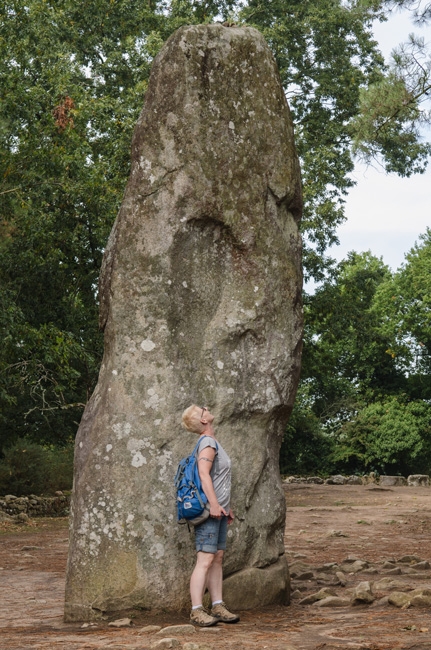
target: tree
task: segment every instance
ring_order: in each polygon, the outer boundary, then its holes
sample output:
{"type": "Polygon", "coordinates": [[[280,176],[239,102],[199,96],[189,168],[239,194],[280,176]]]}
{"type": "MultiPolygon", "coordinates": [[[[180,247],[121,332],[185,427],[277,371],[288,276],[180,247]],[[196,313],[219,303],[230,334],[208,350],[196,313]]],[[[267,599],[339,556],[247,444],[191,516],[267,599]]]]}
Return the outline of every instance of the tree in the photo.
{"type": "MultiPolygon", "coordinates": [[[[129,153],[132,130],[141,109],[152,59],[168,36],[181,25],[234,18],[262,30],[276,56],[296,124],[298,149],[303,163],[305,207],[304,234],[309,243],[305,257],[308,274],[321,279],[325,271],[324,251],[336,238],[336,227],[343,219],[343,197],[352,183],[348,175],[352,168],[352,122],[359,111],[360,89],[385,78],[385,68],[370,28],[375,17],[381,13],[384,2],[357,0],[272,0],[266,3],[229,1],[155,0],[102,0],[78,3],[67,0],[1,0],[0,43],[0,245],[1,327],[5,343],[0,352],[0,444],[29,434],[36,440],[65,440],[73,436],[79,416],[96,380],[103,345],[97,329],[97,280],[103,249],[118,208],[129,171],[129,153]]],[[[402,118],[379,149],[385,156],[403,123],[402,118]]]]}
{"type": "Polygon", "coordinates": [[[334,459],[340,469],[350,471],[376,471],[383,474],[396,474],[407,475],[413,473],[431,473],[431,405],[423,400],[410,401],[400,396],[393,396],[370,404],[362,409],[355,418],[344,424],[338,436],[338,443],[335,448],[334,459]]]}
{"type": "Polygon", "coordinates": [[[380,287],[391,281],[390,269],[381,260],[368,252],[360,254],[352,252],[334,270],[334,277],[324,282],[314,295],[305,297],[305,330],[302,375],[298,396],[283,445],[282,458],[293,454],[296,471],[302,471],[303,460],[301,455],[295,452],[295,441],[299,441],[306,448],[314,446],[321,450],[320,459],[315,466],[315,471],[343,466],[351,471],[366,467],[361,454],[351,451],[348,442],[344,442],[351,422],[361,418],[363,410],[373,403],[397,394],[404,389],[406,380],[404,374],[388,351],[387,335],[381,329],[382,315],[374,309],[376,295],[380,287]],[[354,457],[354,462],[345,462],[350,456],[354,457]]]}
{"type": "Polygon", "coordinates": [[[339,412],[342,403],[349,404],[358,402],[358,394],[363,401],[368,394],[386,393],[398,389],[402,378],[391,356],[387,354],[387,342],[380,330],[380,316],[373,310],[374,298],[379,286],[391,277],[390,270],[381,260],[370,253],[352,253],[335,268],[335,277],[322,285],[314,295],[306,298],[306,330],[304,346],[303,378],[313,382],[316,413],[320,416],[333,417],[334,413],[339,412]]]}
{"type": "Polygon", "coordinates": [[[431,399],[431,230],[427,229],[426,233],[420,237],[419,241],[406,256],[406,262],[393,276],[381,285],[376,293],[374,311],[382,322],[381,329],[387,343],[387,353],[393,358],[396,365],[406,378],[406,390],[412,399],[431,399]]]}
{"type": "Polygon", "coordinates": [[[97,281],[104,245],[120,202],[128,171],[131,133],[142,103],[151,57],[139,43],[141,20],[154,27],[158,19],[145,3],[133,2],[110,3],[78,5],[68,2],[18,1],[3,2],[0,30],[0,140],[1,261],[0,270],[3,345],[0,354],[1,446],[18,436],[31,435],[38,440],[65,440],[74,436],[82,409],[94,386],[101,357],[102,341],[97,329],[97,281]]]}

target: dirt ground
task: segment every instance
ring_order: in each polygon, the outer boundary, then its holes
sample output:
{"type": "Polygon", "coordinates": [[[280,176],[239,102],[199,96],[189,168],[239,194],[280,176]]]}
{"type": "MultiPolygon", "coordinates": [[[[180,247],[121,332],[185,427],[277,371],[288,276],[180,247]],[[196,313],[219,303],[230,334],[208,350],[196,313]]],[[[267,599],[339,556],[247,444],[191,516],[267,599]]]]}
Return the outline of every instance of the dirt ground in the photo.
{"type": "Polygon", "coordinates": [[[188,615],[153,615],[137,611],[126,613],[132,620],[132,626],[127,628],[108,627],[108,620],[89,627],[62,623],[62,614],[67,546],[67,519],[39,519],[23,525],[0,524],[0,649],[93,650],[102,648],[144,650],[154,647],[164,636],[177,638],[177,647],[198,650],[190,642],[207,649],[332,650],[431,650],[431,599],[419,599],[417,606],[396,607],[387,601],[393,591],[410,593],[415,589],[431,589],[430,546],[431,522],[431,488],[359,486],[335,486],[292,484],[286,486],[287,516],[285,544],[292,575],[293,602],[287,607],[270,607],[251,612],[241,612],[241,622],[231,626],[219,624],[215,627],[181,635],[168,631],[162,635],[144,630],[149,625],[165,626],[188,623],[188,615]],[[351,605],[355,587],[365,582],[370,584],[373,603],[351,605]],[[330,589],[333,600],[305,604],[300,601],[324,588],[330,589]]]}

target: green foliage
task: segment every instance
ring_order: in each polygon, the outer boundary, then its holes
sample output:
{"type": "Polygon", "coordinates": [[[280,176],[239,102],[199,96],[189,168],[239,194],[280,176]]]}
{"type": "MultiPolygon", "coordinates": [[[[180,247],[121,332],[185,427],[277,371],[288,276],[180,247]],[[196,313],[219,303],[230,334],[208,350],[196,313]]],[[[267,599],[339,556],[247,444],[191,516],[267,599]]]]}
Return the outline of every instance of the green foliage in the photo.
{"type": "Polygon", "coordinates": [[[303,231],[305,235],[304,265],[306,277],[323,278],[326,267],[324,255],[327,246],[337,242],[336,229],[344,219],[344,197],[353,183],[350,176],[354,166],[350,149],[351,137],[349,124],[358,112],[360,89],[383,78],[383,59],[372,36],[372,22],[379,11],[370,3],[363,3],[322,0],[315,2],[276,0],[270,3],[263,3],[258,0],[250,0],[240,14],[243,20],[261,30],[274,52],[296,126],[296,142],[302,165],[304,202],[303,231]]]}
{"type": "Polygon", "coordinates": [[[73,454],[73,444],[60,448],[47,448],[26,439],[18,439],[14,444],[4,450],[4,456],[0,463],[0,494],[11,494],[18,496],[33,494],[42,495],[52,494],[58,490],[70,490],[72,486],[73,454]]]}
{"type": "MultiPolygon", "coordinates": [[[[97,280],[104,247],[118,209],[129,172],[129,153],[133,129],[142,106],[153,58],[173,31],[182,25],[228,20],[255,26],[263,32],[275,55],[294,117],[298,151],[302,162],[305,206],[304,225],[306,275],[322,279],[328,268],[324,250],[336,240],[336,228],[344,219],[343,200],[352,183],[352,138],[358,149],[369,145],[402,175],[423,168],[425,152],[411,128],[416,122],[418,100],[406,81],[409,71],[418,84],[420,75],[400,53],[399,64],[410,105],[393,119],[385,103],[372,112],[372,126],[387,120],[376,138],[358,113],[373,105],[363,92],[380,84],[391,84],[372,34],[373,19],[383,15],[386,3],[373,0],[274,0],[270,2],[226,0],[171,0],[102,0],[77,3],[70,0],[0,0],[0,329],[3,345],[0,351],[0,446],[24,436],[40,442],[66,442],[74,435],[83,407],[95,385],[102,352],[102,338],[97,329],[97,280]],[[410,139],[402,149],[406,132],[410,139]]],[[[332,412],[337,401],[356,402],[351,386],[355,376],[364,385],[380,381],[369,368],[370,361],[381,357],[374,331],[360,369],[353,368],[363,342],[357,334],[342,365],[343,391],[338,396],[330,378],[315,380],[311,366],[322,362],[328,370],[337,358],[326,335],[306,362],[311,368],[305,372],[316,389],[317,418],[321,419],[326,395],[332,412]]],[[[393,372],[389,354],[383,371],[393,372]]],[[[316,342],[311,334],[306,345],[311,350],[316,342]]]]}
{"type": "Polygon", "coordinates": [[[387,282],[383,283],[376,295],[374,310],[381,322],[381,329],[387,343],[387,354],[393,358],[396,365],[406,377],[407,390],[414,399],[422,398],[431,399],[431,234],[429,228],[406,256],[406,262],[387,282]]]}
{"type": "Polygon", "coordinates": [[[353,136],[353,152],[360,155],[367,163],[378,158],[381,151],[385,151],[385,167],[387,172],[394,172],[402,176],[409,176],[414,173],[421,173],[425,170],[431,150],[431,144],[420,142],[420,128],[424,121],[424,116],[419,107],[419,98],[431,89],[429,79],[425,83],[425,88],[418,93],[417,87],[411,90],[407,87],[405,80],[398,71],[390,74],[385,78],[360,91],[359,112],[350,125],[353,136]]]}
{"type": "Polygon", "coordinates": [[[292,414],[289,420],[283,440],[280,456],[280,472],[285,475],[297,474],[302,475],[330,474],[335,466],[332,461],[333,447],[333,440],[323,433],[319,418],[315,414],[310,407],[310,398],[307,394],[307,386],[303,384],[299,391],[292,414]]]}
{"type": "Polygon", "coordinates": [[[431,472],[431,366],[431,231],[427,230],[418,243],[406,256],[406,263],[393,275],[382,261],[368,253],[352,253],[334,269],[334,277],[323,284],[315,294],[306,298],[306,324],[303,372],[297,403],[282,449],[282,464],[288,462],[291,473],[308,473],[296,444],[312,457],[309,446],[316,449],[316,458],[321,453],[321,464],[315,466],[325,472],[328,467],[348,473],[373,471],[392,474],[427,473],[431,472]],[[325,449],[321,444],[321,435],[327,440],[325,449]]]}
{"type": "Polygon", "coordinates": [[[370,404],[359,411],[356,417],[344,425],[339,433],[334,459],[340,469],[359,469],[365,471],[377,471],[382,474],[400,474],[406,476],[412,473],[431,473],[431,405],[424,401],[404,401],[402,397],[393,397],[370,404]]]}
{"type": "Polygon", "coordinates": [[[373,309],[374,296],[379,286],[390,277],[390,271],[380,259],[368,253],[352,253],[334,269],[334,278],[324,283],[313,296],[307,297],[305,303],[306,326],[304,340],[303,379],[313,384],[314,410],[330,426],[332,422],[337,422],[356,410],[358,398],[367,399],[369,394],[385,394],[403,385],[403,377],[387,350],[387,342],[381,331],[379,318],[373,309]]]}

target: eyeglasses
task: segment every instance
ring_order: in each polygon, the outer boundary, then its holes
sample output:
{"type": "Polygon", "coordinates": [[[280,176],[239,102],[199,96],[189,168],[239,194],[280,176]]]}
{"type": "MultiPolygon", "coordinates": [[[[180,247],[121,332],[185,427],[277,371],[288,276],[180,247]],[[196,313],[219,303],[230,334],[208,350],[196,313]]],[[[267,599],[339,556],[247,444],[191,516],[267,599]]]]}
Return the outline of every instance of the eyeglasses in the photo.
{"type": "Polygon", "coordinates": [[[202,408],[201,419],[203,418],[204,412],[208,410],[208,408],[206,407],[200,407],[202,408]]]}

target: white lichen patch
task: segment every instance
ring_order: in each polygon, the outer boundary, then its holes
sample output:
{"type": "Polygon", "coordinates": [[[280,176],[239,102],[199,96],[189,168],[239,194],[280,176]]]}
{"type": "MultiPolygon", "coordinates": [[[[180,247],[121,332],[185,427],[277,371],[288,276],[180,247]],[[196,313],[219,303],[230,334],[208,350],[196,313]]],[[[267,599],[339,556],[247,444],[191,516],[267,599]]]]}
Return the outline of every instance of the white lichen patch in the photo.
{"type": "Polygon", "coordinates": [[[151,500],[156,503],[163,503],[164,497],[163,493],[160,490],[152,495],[151,500]]]}
{"type": "Polygon", "coordinates": [[[172,452],[164,450],[157,456],[157,463],[160,467],[159,478],[161,482],[168,480],[169,470],[172,465],[172,452]]]}
{"type": "Polygon", "coordinates": [[[117,423],[113,425],[112,424],[112,429],[116,435],[117,439],[120,440],[124,438],[129,436],[132,429],[131,423],[123,422],[121,423],[117,423]]]}
{"type": "Polygon", "coordinates": [[[160,419],[156,419],[156,421],[155,419],[153,423],[154,425],[155,426],[159,426],[161,424],[162,420],[160,419]]]}
{"type": "Polygon", "coordinates": [[[163,557],[165,555],[165,551],[164,546],[160,543],[156,543],[151,547],[149,551],[149,555],[155,559],[159,559],[163,557]]]}
{"type": "Polygon", "coordinates": [[[141,450],[146,449],[150,455],[154,455],[155,446],[151,442],[149,438],[142,439],[138,439],[132,438],[128,440],[127,447],[128,451],[131,453],[132,457],[131,463],[133,467],[138,468],[142,467],[143,465],[147,464],[147,457],[142,454],[141,450]]]}
{"type": "Polygon", "coordinates": [[[147,464],[147,460],[146,459],[142,454],[142,453],[138,451],[133,455],[131,463],[133,467],[138,468],[145,464],[147,464]]]}
{"type": "Polygon", "coordinates": [[[221,371],[224,367],[224,363],[220,360],[218,360],[216,366],[217,364],[217,366],[221,371]]]}
{"type": "Polygon", "coordinates": [[[153,341],[149,339],[146,339],[141,342],[140,346],[144,351],[149,352],[153,350],[156,346],[156,345],[153,341]]]}
{"type": "Polygon", "coordinates": [[[154,389],[150,389],[146,392],[149,396],[149,400],[144,401],[144,406],[147,408],[154,409],[152,410],[157,410],[161,408],[161,402],[165,401],[164,398],[160,398],[159,396],[154,389]]]}

